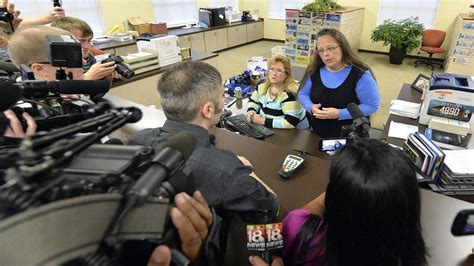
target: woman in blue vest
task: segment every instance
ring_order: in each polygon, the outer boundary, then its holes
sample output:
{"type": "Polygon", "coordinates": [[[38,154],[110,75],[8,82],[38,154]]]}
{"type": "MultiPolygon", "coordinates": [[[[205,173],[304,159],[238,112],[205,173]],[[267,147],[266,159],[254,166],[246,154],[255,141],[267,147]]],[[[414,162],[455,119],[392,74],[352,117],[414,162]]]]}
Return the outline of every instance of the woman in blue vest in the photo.
{"type": "Polygon", "coordinates": [[[377,111],[380,105],[380,97],[377,84],[370,68],[364,63],[359,58],[351,49],[347,40],[341,32],[335,29],[323,29],[316,35],[316,49],[314,58],[307,68],[302,84],[298,93],[298,99],[308,113],[308,117],[312,130],[317,133],[322,137],[337,137],[341,136],[341,126],[352,124],[352,118],[346,107],[350,103],[356,103],[364,114],[368,116],[377,111]]]}

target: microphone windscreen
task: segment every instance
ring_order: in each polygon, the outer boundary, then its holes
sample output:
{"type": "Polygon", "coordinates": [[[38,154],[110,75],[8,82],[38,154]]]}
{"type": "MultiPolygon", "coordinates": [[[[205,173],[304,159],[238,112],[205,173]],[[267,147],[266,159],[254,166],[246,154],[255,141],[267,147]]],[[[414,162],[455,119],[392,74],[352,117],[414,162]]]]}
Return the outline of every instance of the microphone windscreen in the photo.
{"type": "Polygon", "coordinates": [[[51,89],[51,92],[55,93],[68,94],[87,94],[89,95],[104,94],[108,92],[110,88],[110,82],[103,80],[62,80],[58,81],[53,81],[47,82],[51,89]]]}
{"type": "Polygon", "coordinates": [[[347,106],[348,111],[351,115],[353,120],[358,119],[356,118],[364,117],[364,115],[363,113],[358,106],[354,103],[349,103],[347,106]]]}
{"type": "Polygon", "coordinates": [[[168,141],[163,147],[164,148],[168,147],[173,148],[181,152],[182,156],[183,156],[183,160],[187,160],[191,155],[193,152],[196,145],[197,141],[193,134],[192,134],[188,132],[180,132],[175,135],[171,137],[168,141]]]}
{"type": "Polygon", "coordinates": [[[1,81],[0,82],[0,111],[4,111],[8,109],[12,106],[18,101],[22,98],[22,90],[18,87],[9,82],[1,81]]]}

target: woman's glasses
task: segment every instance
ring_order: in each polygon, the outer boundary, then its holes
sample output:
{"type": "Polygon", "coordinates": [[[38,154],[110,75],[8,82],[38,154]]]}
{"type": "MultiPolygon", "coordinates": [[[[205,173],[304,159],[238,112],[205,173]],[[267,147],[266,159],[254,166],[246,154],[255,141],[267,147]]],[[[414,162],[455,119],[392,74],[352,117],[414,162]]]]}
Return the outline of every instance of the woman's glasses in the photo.
{"type": "Polygon", "coordinates": [[[278,74],[286,73],[286,71],[281,69],[270,67],[268,71],[271,72],[278,74]]]}
{"type": "Polygon", "coordinates": [[[319,54],[324,54],[327,50],[327,52],[331,53],[340,46],[330,46],[328,47],[324,48],[326,49],[322,48],[321,48],[315,51],[319,54]]]}

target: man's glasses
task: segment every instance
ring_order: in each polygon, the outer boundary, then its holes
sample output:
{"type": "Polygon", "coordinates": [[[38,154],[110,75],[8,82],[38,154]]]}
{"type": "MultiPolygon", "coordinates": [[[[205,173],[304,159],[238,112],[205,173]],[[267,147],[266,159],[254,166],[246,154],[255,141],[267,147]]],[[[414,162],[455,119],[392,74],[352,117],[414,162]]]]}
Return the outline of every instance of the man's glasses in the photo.
{"type": "Polygon", "coordinates": [[[267,71],[279,74],[286,73],[286,71],[281,69],[273,68],[272,67],[267,71]]]}
{"type": "Polygon", "coordinates": [[[330,46],[328,47],[324,48],[326,49],[322,48],[321,48],[317,50],[316,49],[316,53],[320,54],[324,54],[326,51],[330,53],[331,53],[336,49],[340,47],[338,46],[330,46]]]}

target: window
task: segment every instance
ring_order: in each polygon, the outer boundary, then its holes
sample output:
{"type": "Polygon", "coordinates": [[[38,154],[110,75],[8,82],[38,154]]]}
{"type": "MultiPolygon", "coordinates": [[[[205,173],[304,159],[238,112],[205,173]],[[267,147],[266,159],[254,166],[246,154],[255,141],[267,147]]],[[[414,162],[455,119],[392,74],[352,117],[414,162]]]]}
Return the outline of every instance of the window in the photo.
{"type": "Polygon", "coordinates": [[[300,9],[309,1],[307,0],[271,0],[273,1],[268,1],[268,7],[269,11],[268,18],[275,19],[285,19],[285,9],[300,9]]]}
{"type": "Polygon", "coordinates": [[[234,12],[238,12],[239,10],[239,1],[237,0],[209,0],[208,2],[208,6],[211,7],[232,7],[232,8],[234,12]]]}
{"type": "Polygon", "coordinates": [[[195,0],[153,0],[153,4],[155,19],[156,22],[166,22],[168,27],[172,26],[176,26],[197,23],[197,8],[195,0]]]}
{"type": "Polygon", "coordinates": [[[425,28],[430,28],[433,26],[436,15],[439,0],[381,0],[380,8],[378,17],[377,24],[378,25],[382,23],[387,19],[398,20],[410,17],[419,17],[420,22],[424,24],[425,28]]]}
{"type": "MultiPolygon", "coordinates": [[[[100,6],[97,0],[82,0],[80,1],[62,1],[63,7],[66,13],[66,16],[70,16],[79,18],[85,21],[90,25],[93,30],[95,35],[100,35],[105,33],[105,29],[104,24],[101,17],[101,13],[100,6]]],[[[15,9],[21,11],[21,18],[31,18],[44,15],[49,13],[53,9],[53,5],[51,1],[37,0],[15,0],[15,9]]]]}

